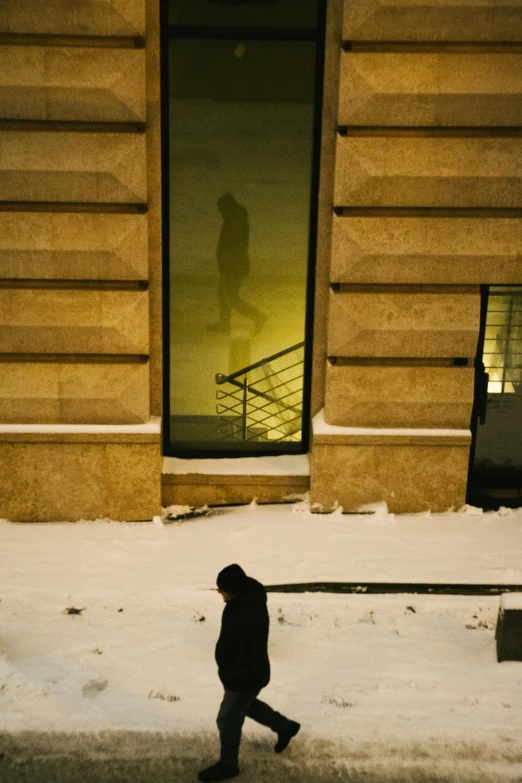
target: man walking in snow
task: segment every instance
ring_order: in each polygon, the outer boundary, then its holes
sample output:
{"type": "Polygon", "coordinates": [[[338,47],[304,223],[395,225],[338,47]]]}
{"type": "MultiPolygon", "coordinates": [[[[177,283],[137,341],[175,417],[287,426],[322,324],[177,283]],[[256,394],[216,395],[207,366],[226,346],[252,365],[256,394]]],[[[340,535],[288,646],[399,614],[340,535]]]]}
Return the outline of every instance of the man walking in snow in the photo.
{"type": "Polygon", "coordinates": [[[257,698],[260,691],[270,681],[270,667],[267,650],[269,626],[269,620],[266,602],[266,592],[262,584],[246,575],[240,565],[232,564],[223,569],[217,577],[217,587],[225,602],[221,630],[215,653],[219,677],[225,690],[217,720],[220,737],[221,753],[219,762],[199,773],[198,778],[203,783],[210,783],[236,777],[239,773],[238,758],[242,727],[246,716],[271,729],[278,735],[275,752],[282,752],[300,729],[300,724],[285,717],[257,698]]]}

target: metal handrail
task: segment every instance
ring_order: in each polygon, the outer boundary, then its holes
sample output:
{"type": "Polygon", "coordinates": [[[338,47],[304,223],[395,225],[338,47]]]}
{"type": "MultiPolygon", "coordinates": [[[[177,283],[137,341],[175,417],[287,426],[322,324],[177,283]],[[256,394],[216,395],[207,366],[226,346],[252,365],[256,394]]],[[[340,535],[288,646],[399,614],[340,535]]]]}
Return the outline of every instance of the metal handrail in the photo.
{"type": "MultiPolygon", "coordinates": [[[[298,412],[296,407],[283,402],[286,396],[287,397],[297,392],[291,392],[280,398],[275,398],[254,388],[254,384],[247,386],[249,392],[256,396],[264,399],[273,404],[282,404],[286,409],[298,412]]],[[[232,381],[232,383],[242,390],[244,389],[244,384],[241,384],[236,381],[232,381]]],[[[218,400],[231,396],[235,399],[234,394],[229,394],[223,393],[222,397],[217,397],[218,400]]],[[[279,386],[286,385],[284,384],[280,384],[279,386]]],[[[259,381],[255,382],[259,384],[259,381]]]]}
{"type": "Polygon", "coordinates": [[[218,385],[229,384],[229,389],[216,390],[218,416],[224,414],[222,433],[224,438],[230,437],[229,428],[233,427],[231,437],[235,438],[239,435],[244,442],[261,438],[271,433],[270,440],[276,442],[297,435],[300,430],[302,418],[302,402],[295,401],[296,395],[302,394],[303,371],[299,372],[296,368],[303,365],[304,359],[293,361],[279,370],[269,365],[274,362],[304,347],[304,342],[301,342],[226,376],[220,373],[216,374],[215,380],[218,385]],[[248,375],[263,367],[263,376],[249,382],[248,375]],[[265,386],[265,390],[260,389],[261,384],[265,386]]]}
{"type": "Polygon", "coordinates": [[[289,353],[302,347],[306,344],[302,342],[291,347],[265,358],[230,375],[226,376],[218,372],[215,377],[215,383],[220,384],[233,381],[236,378],[246,374],[251,371],[269,363],[289,353]]]}

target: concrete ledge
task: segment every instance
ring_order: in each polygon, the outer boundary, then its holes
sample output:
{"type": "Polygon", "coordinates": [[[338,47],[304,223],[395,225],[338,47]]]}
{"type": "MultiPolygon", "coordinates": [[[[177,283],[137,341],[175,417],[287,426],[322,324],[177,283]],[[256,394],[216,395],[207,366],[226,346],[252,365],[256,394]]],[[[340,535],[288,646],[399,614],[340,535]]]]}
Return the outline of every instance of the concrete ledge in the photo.
{"type": "Polygon", "coordinates": [[[497,656],[498,661],[501,662],[505,660],[522,661],[522,592],[519,592],[501,596],[496,632],[497,656]]]}
{"type": "Polygon", "coordinates": [[[294,501],[309,490],[310,476],[246,475],[162,474],[162,505],[223,505],[248,504],[254,499],[259,503],[281,503],[294,501]]]}
{"type": "Polygon", "coordinates": [[[331,445],[374,445],[391,446],[404,445],[459,446],[469,446],[471,442],[471,431],[466,429],[434,429],[412,428],[379,428],[339,426],[326,423],[324,417],[324,408],[314,418],[312,423],[314,444],[331,445]]]}
{"type": "Polygon", "coordinates": [[[104,424],[100,425],[94,424],[0,424],[0,443],[114,443],[159,444],[161,433],[161,417],[152,417],[146,424],[128,424],[118,425],[104,424]]]}
{"type": "Polygon", "coordinates": [[[165,457],[163,461],[162,490],[162,506],[177,505],[223,505],[248,504],[254,499],[260,503],[281,503],[294,501],[310,489],[308,454],[271,456],[205,459],[185,459],[165,457]]]}

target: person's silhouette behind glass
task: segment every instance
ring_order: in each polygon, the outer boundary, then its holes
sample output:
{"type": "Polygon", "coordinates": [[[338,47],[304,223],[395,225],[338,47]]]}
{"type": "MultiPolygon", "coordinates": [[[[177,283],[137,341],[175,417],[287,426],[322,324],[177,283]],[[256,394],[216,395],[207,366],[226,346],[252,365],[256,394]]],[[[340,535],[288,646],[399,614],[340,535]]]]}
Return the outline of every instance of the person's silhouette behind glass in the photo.
{"type": "Polygon", "coordinates": [[[236,310],[250,319],[254,322],[255,334],[259,333],[268,318],[257,309],[240,298],[240,289],[249,273],[250,269],[249,248],[249,227],[248,212],[246,208],[237,202],[233,195],[225,192],[217,201],[217,207],[221,214],[223,222],[216,250],[216,255],[220,279],[218,288],[219,308],[219,321],[207,327],[210,331],[219,332],[229,332],[232,309],[236,310]]]}

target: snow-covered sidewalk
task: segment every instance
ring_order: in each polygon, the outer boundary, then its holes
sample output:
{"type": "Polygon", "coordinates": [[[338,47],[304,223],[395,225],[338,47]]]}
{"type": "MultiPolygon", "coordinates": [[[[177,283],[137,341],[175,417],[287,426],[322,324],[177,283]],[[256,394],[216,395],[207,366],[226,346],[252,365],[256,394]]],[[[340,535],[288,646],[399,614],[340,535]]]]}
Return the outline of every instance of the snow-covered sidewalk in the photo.
{"type": "MultiPolygon", "coordinates": [[[[216,573],[230,562],[239,562],[247,572],[266,584],[323,581],[522,583],[522,510],[483,514],[475,509],[444,515],[389,516],[383,508],[370,515],[311,515],[304,502],[290,506],[257,506],[216,509],[212,515],[182,522],[41,524],[26,525],[0,522],[0,731],[146,731],[215,737],[215,716],[221,695],[213,658],[223,605],[214,588],[216,573]]],[[[496,662],[494,632],[499,599],[455,596],[288,594],[270,593],[272,681],[262,696],[275,707],[302,722],[301,749],[321,742],[325,757],[342,751],[355,762],[371,754],[370,748],[407,755],[458,752],[479,763],[508,763],[522,774],[522,663],[496,662]]],[[[265,730],[249,722],[245,728],[246,740],[267,742],[265,730]]]]}

